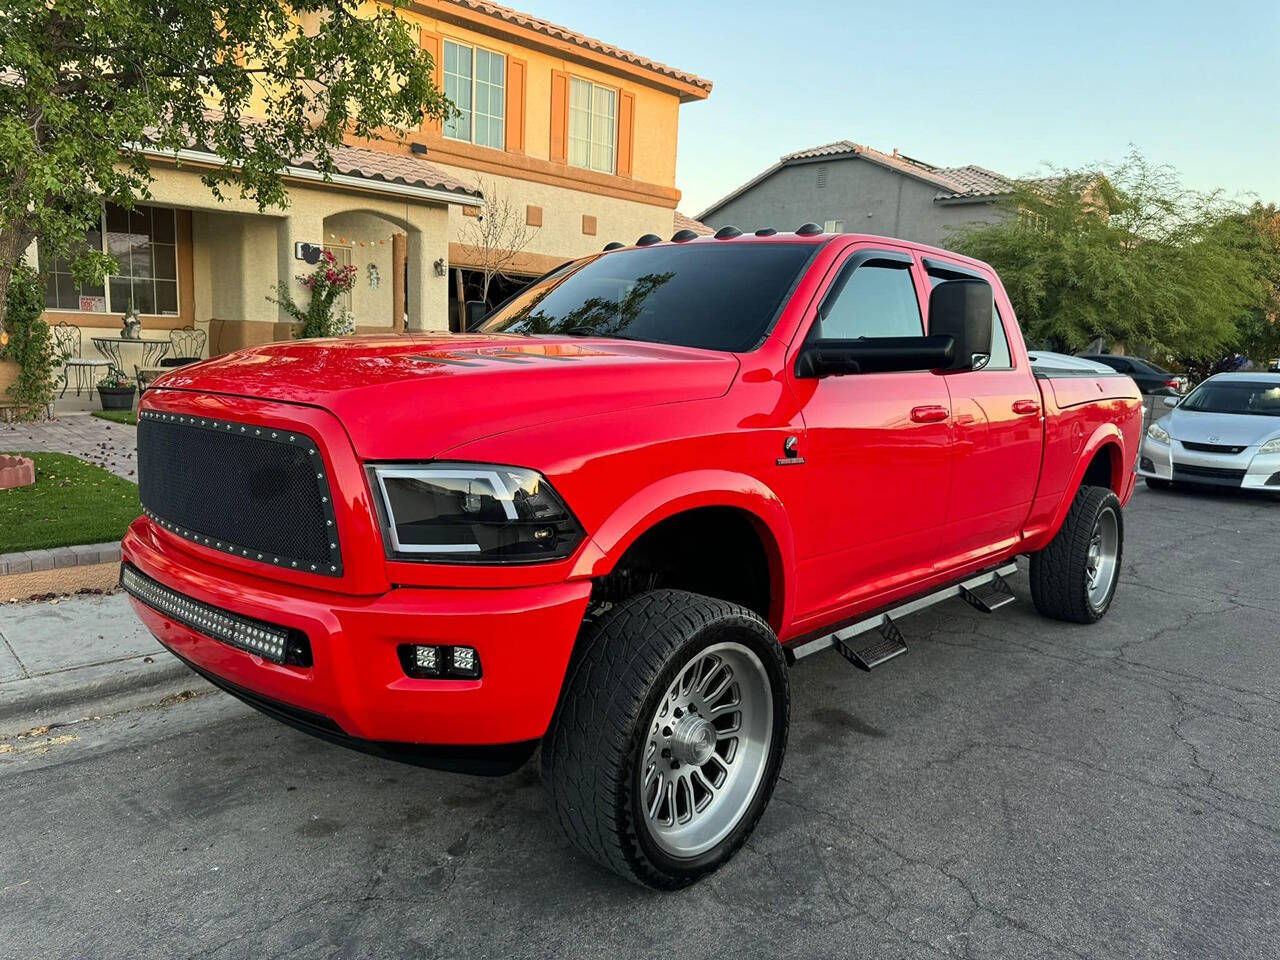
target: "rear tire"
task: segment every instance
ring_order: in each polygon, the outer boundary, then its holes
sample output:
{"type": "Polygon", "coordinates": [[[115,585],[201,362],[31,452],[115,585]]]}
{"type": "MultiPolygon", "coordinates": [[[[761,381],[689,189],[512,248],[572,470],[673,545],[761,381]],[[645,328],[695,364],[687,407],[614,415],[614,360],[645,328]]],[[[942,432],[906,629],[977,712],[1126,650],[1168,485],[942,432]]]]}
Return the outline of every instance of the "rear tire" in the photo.
{"type": "Polygon", "coordinates": [[[1032,595],[1037,610],[1044,616],[1065,621],[1088,624],[1096,622],[1104,616],[1112,602],[1119,579],[1123,550],[1123,519],[1119,500],[1110,489],[1083,485],[1077,493],[1061,529],[1046,547],[1031,556],[1030,579],[1032,595]]]}
{"type": "Polygon", "coordinates": [[[1171,482],[1166,479],[1148,477],[1144,477],[1144,482],[1149,489],[1157,491],[1163,491],[1169,489],[1171,482]]]}
{"type": "Polygon", "coordinates": [[[556,713],[542,745],[541,771],[552,809],[568,838],[587,855],[624,878],[658,889],[675,889],[689,885],[727,862],[751,834],[772,794],[784,755],[789,721],[789,693],[786,661],[771,628],[756,614],[735,604],[677,590],[655,590],[622,602],[588,627],[576,648],[556,713]]]}

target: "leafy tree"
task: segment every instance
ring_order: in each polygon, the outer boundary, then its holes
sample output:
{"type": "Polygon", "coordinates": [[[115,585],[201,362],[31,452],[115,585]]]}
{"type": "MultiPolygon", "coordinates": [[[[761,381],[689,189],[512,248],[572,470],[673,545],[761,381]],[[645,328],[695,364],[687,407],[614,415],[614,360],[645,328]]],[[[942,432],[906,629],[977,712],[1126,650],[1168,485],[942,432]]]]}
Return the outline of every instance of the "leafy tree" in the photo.
{"type": "Polygon", "coordinates": [[[1236,340],[1238,320],[1265,300],[1267,293],[1253,261],[1240,255],[1249,238],[1238,207],[1226,201],[1220,192],[1202,193],[1183,189],[1171,168],[1152,164],[1136,151],[1111,171],[1066,170],[1051,178],[1019,181],[1004,203],[1010,215],[1001,223],[963,233],[953,245],[961,252],[989,262],[997,269],[1029,339],[1055,349],[1075,352],[1100,337],[1111,343],[1141,343],[1154,352],[1177,356],[1215,353],[1236,340]]]}
{"type": "Polygon", "coordinates": [[[391,128],[416,128],[424,117],[441,118],[453,108],[432,82],[433,64],[409,25],[391,9],[405,0],[370,5],[357,0],[226,0],[212,4],[188,0],[7,0],[0,7],[0,312],[14,267],[35,238],[49,255],[71,257],[77,278],[97,281],[112,265],[106,256],[83,248],[84,225],[95,219],[104,200],[128,207],[148,194],[151,150],[170,152],[196,145],[221,159],[202,179],[219,196],[229,188],[265,207],[286,204],[282,167],[305,155],[326,172],[332,169],[331,151],[348,134],[369,138],[391,128]]]}

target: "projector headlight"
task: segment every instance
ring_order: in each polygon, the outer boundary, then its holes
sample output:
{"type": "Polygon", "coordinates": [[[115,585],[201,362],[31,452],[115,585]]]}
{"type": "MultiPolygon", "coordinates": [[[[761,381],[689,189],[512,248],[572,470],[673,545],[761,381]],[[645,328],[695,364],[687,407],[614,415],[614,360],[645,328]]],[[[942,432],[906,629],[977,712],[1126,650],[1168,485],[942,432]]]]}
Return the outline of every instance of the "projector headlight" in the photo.
{"type": "Polygon", "coordinates": [[[1153,423],[1148,427],[1147,436],[1151,439],[1163,444],[1168,444],[1170,441],[1170,436],[1166,430],[1157,423],[1153,423]]]}
{"type": "Polygon", "coordinates": [[[1261,445],[1258,451],[1259,454],[1267,454],[1280,453],[1280,436],[1267,441],[1261,445]]]}
{"type": "Polygon", "coordinates": [[[497,563],[532,562],[561,559],[570,555],[582,538],[582,528],[542,475],[529,469],[482,464],[441,462],[425,464],[381,464],[368,467],[371,483],[381,504],[383,527],[394,556],[399,559],[456,563],[497,563]]]}

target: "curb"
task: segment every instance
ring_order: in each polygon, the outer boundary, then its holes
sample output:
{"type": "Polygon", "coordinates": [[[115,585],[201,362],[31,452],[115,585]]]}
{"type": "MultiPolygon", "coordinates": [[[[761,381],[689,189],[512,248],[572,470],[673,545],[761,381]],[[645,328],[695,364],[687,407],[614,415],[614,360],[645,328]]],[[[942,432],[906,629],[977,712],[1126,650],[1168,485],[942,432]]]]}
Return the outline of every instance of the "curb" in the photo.
{"type": "Polygon", "coordinates": [[[122,557],[119,541],[0,554],[0,576],[39,572],[105,563],[118,563],[122,557]]]}
{"type": "Polygon", "coordinates": [[[104,715],[155,702],[186,691],[203,691],[215,689],[183,663],[166,652],[157,657],[147,655],[41,675],[0,685],[0,735],[15,733],[35,725],[50,725],[69,722],[90,715],[104,715]]]}

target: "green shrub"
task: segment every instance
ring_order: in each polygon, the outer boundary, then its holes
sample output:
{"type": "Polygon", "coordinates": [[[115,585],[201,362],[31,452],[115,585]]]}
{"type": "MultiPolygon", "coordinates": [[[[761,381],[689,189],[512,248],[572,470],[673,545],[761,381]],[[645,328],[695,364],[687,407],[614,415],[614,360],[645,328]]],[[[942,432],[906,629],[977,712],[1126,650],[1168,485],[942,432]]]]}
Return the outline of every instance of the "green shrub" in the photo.
{"type": "Polygon", "coordinates": [[[55,388],[54,369],[62,362],[48,326],[41,317],[44,309],[44,290],[37,273],[25,263],[15,267],[7,289],[7,308],[4,330],[8,342],[0,349],[0,358],[15,361],[21,368],[17,379],[8,389],[8,398],[22,408],[19,413],[33,419],[40,417],[54,399],[55,388]]]}

